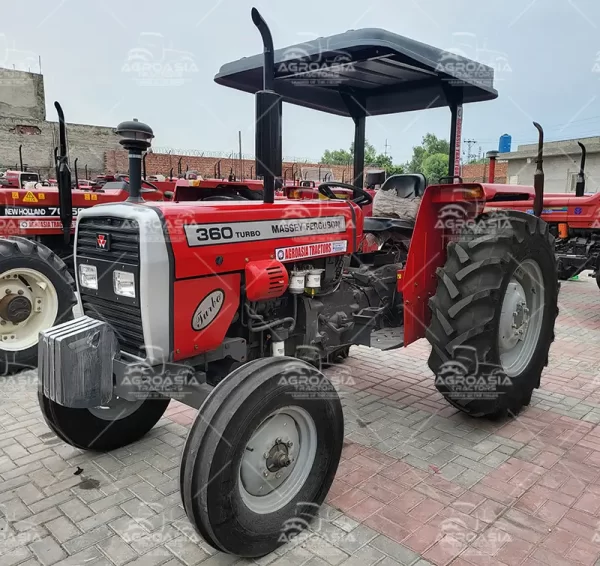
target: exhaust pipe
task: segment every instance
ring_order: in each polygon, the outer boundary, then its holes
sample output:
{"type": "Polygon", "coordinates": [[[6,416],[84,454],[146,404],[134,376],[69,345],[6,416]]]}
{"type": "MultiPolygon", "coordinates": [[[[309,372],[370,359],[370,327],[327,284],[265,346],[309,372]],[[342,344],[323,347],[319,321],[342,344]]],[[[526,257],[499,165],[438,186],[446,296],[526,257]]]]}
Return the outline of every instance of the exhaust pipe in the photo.
{"type": "Polygon", "coordinates": [[[495,183],[495,172],[497,156],[500,155],[498,151],[493,150],[486,152],[486,156],[489,160],[488,183],[492,184],[495,183]]]}
{"type": "Polygon", "coordinates": [[[22,153],[22,145],[20,145],[19,148],[19,152],[20,170],[22,172],[24,172],[23,160],[22,153]]]}
{"type": "Polygon", "coordinates": [[[77,157],[74,161],[74,169],[75,181],[75,185],[74,185],[76,189],[79,189],[78,182],[78,171],[77,166],[78,162],[78,158],[77,157]]]}
{"type": "Polygon", "coordinates": [[[583,197],[585,192],[585,169],[586,157],[587,151],[585,145],[580,142],[577,142],[580,147],[582,151],[579,174],[578,173],[575,193],[576,197],[583,197]]]}
{"type": "Polygon", "coordinates": [[[255,141],[256,169],[256,174],[263,177],[264,191],[264,204],[274,204],[275,190],[275,178],[281,177],[282,164],[281,159],[281,112],[282,98],[274,90],[275,69],[273,40],[269,27],[256,8],[252,8],[251,15],[254,24],[260,32],[263,44],[263,89],[256,93],[256,137],[255,141]]]}
{"type": "Polygon", "coordinates": [[[68,162],[68,157],[66,131],[66,124],[63,110],[59,103],[55,101],[55,107],[57,111],[59,119],[59,151],[55,150],[56,159],[57,179],[59,194],[60,216],[65,243],[69,244],[70,240],[71,225],[73,219],[72,198],[71,173],[68,162]]]}
{"type": "Polygon", "coordinates": [[[535,193],[533,211],[535,216],[540,217],[543,209],[544,178],[543,163],[543,152],[544,134],[542,126],[538,122],[533,122],[533,124],[538,131],[539,135],[538,144],[538,150],[536,162],[536,170],[534,174],[534,187],[535,193]]]}

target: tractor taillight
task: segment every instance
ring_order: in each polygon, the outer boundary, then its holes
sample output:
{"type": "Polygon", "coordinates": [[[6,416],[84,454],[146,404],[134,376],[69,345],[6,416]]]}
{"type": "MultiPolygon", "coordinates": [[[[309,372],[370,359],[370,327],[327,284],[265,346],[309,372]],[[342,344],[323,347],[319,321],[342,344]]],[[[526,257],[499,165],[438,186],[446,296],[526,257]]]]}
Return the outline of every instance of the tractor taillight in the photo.
{"type": "Polygon", "coordinates": [[[470,187],[462,189],[463,196],[465,200],[479,200],[485,198],[485,193],[482,187],[478,186],[476,187],[470,187]]]}
{"type": "Polygon", "coordinates": [[[245,268],[246,288],[246,295],[249,301],[254,301],[266,300],[280,297],[284,294],[288,287],[289,279],[287,270],[282,263],[276,260],[261,260],[248,263],[245,268]]]}

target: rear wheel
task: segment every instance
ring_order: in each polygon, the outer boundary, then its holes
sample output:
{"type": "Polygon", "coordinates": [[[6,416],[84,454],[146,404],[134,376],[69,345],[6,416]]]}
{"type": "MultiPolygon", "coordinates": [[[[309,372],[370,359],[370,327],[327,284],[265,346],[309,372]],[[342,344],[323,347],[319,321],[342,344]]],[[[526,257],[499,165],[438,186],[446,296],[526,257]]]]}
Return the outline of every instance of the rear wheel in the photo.
{"type": "Polygon", "coordinates": [[[304,528],[316,514],[331,485],[339,463],[343,441],[343,415],[339,397],[330,382],[317,370],[307,363],[293,358],[278,357],[255,360],[235,370],[217,386],[203,404],[188,436],[181,464],[180,481],[183,504],[189,518],[203,538],[217,549],[244,557],[258,557],[270,553],[304,528]]]}
{"type": "Polygon", "coordinates": [[[76,302],[74,291],[74,282],[64,262],[47,247],[21,237],[0,238],[0,374],[13,372],[37,366],[37,347],[39,332],[73,318],[72,308],[76,302]]]}
{"type": "Polygon", "coordinates": [[[130,401],[114,396],[107,405],[90,409],[75,409],[62,406],[38,393],[40,407],[47,424],[59,438],[71,445],[85,450],[108,451],[127,445],[139,439],[152,429],[167,409],[170,399],[166,398],[141,398],[134,401],[130,401]]]}
{"type": "Polygon", "coordinates": [[[534,216],[512,211],[503,211],[478,217],[477,227],[462,233],[457,241],[448,245],[448,258],[443,268],[438,269],[439,284],[435,295],[430,300],[432,315],[427,337],[432,345],[429,365],[436,375],[436,387],[453,406],[474,416],[498,416],[508,411],[514,415],[529,402],[533,389],[539,387],[542,370],[547,365],[549,348],[554,338],[554,325],[557,312],[558,285],[553,243],[547,224],[534,216]],[[466,376],[450,371],[448,367],[459,361],[468,369],[466,376]]]}

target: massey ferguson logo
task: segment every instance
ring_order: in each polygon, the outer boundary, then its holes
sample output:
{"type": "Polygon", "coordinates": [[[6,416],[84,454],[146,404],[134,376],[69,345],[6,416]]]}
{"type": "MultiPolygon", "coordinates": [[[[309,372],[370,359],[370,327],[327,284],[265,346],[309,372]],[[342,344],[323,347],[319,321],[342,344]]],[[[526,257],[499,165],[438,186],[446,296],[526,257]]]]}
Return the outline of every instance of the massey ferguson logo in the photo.
{"type": "Polygon", "coordinates": [[[110,250],[110,238],[108,234],[97,234],[96,241],[96,248],[99,249],[107,251],[110,250]]]}

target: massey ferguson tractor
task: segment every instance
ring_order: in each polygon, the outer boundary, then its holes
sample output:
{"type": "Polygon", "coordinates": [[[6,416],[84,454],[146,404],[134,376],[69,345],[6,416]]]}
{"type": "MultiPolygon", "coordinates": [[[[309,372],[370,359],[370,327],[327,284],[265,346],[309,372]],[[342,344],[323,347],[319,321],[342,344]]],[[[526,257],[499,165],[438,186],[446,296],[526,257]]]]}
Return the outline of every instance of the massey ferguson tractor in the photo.
{"type": "MultiPolygon", "coordinates": [[[[600,288],[600,193],[585,193],[586,183],[585,167],[586,159],[586,146],[578,141],[581,151],[581,160],[574,193],[556,193],[547,195],[544,199],[541,216],[548,224],[551,232],[556,238],[556,252],[558,279],[567,280],[586,270],[592,270],[597,283],[600,288]]],[[[531,196],[528,200],[509,200],[502,202],[493,202],[488,206],[496,208],[507,208],[533,213],[533,200],[531,196]]],[[[542,157],[538,149],[538,160],[542,157]]]]}
{"type": "MultiPolygon", "coordinates": [[[[60,149],[57,158],[57,179],[63,190],[56,187],[27,188],[23,181],[39,180],[37,173],[17,172],[21,177],[13,176],[11,186],[0,186],[0,375],[36,366],[38,337],[39,333],[66,319],[75,303],[74,282],[69,271],[72,266],[73,247],[71,237],[75,227],[75,219],[80,212],[100,203],[124,201],[129,197],[129,184],[125,181],[107,184],[96,190],[80,190],[76,173],[73,191],[71,172],[69,168],[65,119],[61,105],[55,103],[59,118],[60,149]]],[[[144,182],[142,192],[146,201],[163,200],[163,194],[150,183],[144,182]]]]}
{"type": "MultiPolygon", "coordinates": [[[[264,180],[263,200],[223,200],[212,202],[146,202],[141,195],[141,155],[149,148],[154,132],[141,122],[123,122],[118,129],[129,155],[131,191],[127,202],[98,205],[78,214],[75,242],[75,273],[84,316],[41,332],[39,349],[39,402],[47,424],[62,440],[81,449],[104,451],[121,447],[142,437],[162,417],[172,397],[199,410],[184,447],[180,473],[180,489],[187,516],[204,539],[219,550],[245,557],[259,557],[271,552],[316,514],[334,479],[343,445],[344,421],[338,392],[318,367],[353,344],[395,349],[424,337],[431,343],[430,368],[437,387],[454,407],[476,417],[516,414],[539,384],[554,334],[558,288],[552,236],[539,216],[544,174],[535,174],[536,215],[510,211],[484,213],[486,188],[479,184],[452,183],[427,187],[415,221],[365,216],[362,209],[373,200],[362,188],[366,117],[450,105],[456,141],[461,104],[494,99],[498,93],[481,79],[438,67],[445,52],[383,30],[355,30],[276,53],[268,26],[255,8],[251,17],[262,36],[265,53],[224,65],[215,81],[256,95],[256,168],[264,180]],[[318,188],[329,200],[275,200],[275,179],[281,176],[281,113],[282,101],[353,118],[355,125],[354,185],[341,186],[352,191],[352,200],[335,199],[330,182],[318,188]],[[471,364],[460,356],[464,376],[449,371],[455,351],[468,347],[474,352],[471,364]],[[444,212],[460,207],[468,217],[458,230],[444,220],[444,212]],[[407,245],[407,255],[398,254],[398,240],[407,245]],[[334,57],[341,51],[349,54],[342,65],[334,57]]],[[[424,177],[416,175],[407,180],[425,186],[424,177]]],[[[479,64],[461,61],[463,71],[479,64]]],[[[453,150],[449,175],[454,174],[453,150]]]]}

